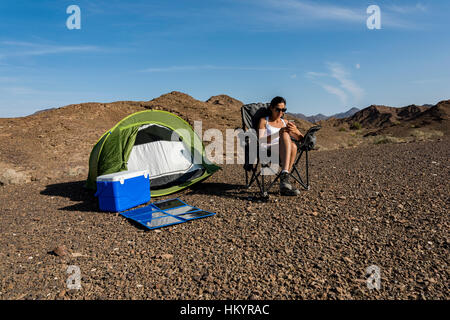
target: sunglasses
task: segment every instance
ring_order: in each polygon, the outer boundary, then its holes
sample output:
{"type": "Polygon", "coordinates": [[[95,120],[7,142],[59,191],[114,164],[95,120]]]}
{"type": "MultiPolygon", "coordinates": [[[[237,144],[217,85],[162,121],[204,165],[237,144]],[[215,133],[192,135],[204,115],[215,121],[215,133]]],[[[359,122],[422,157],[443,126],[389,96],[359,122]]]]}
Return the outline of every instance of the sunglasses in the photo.
{"type": "Polygon", "coordinates": [[[283,112],[286,113],[287,109],[287,108],[282,109],[278,108],[275,108],[275,110],[279,112],[283,112]]]}

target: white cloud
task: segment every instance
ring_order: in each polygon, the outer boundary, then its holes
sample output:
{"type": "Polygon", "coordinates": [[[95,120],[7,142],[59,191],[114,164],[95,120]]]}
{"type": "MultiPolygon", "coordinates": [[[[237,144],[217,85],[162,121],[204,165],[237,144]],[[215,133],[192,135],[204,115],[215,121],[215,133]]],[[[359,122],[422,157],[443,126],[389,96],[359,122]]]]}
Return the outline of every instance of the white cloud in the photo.
{"type": "Polygon", "coordinates": [[[257,67],[235,66],[227,66],[205,65],[193,65],[189,66],[176,66],[160,67],[148,68],[140,71],[143,72],[147,72],[151,73],[160,72],[177,72],[190,71],[211,70],[232,70],[255,71],[275,71],[288,70],[288,68],[274,67],[263,67],[255,66],[257,67]]]}
{"type": "Polygon", "coordinates": [[[359,103],[363,97],[366,92],[354,82],[350,77],[349,73],[341,64],[337,63],[326,63],[329,73],[315,72],[309,72],[305,75],[311,79],[329,93],[337,96],[343,104],[347,104],[352,97],[352,103],[359,103]],[[331,79],[335,80],[338,84],[338,86],[323,82],[327,79],[331,79]]]}
{"type": "Polygon", "coordinates": [[[354,98],[358,102],[361,100],[364,94],[364,90],[357,85],[354,81],[349,78],[349,73],[345,70],[343,66],[337,63],[329,63],[328,66],[331,72],[331,77],[335,78],[339,82],[341,87],[349,92],[354,98]]]}
{"type": "MultiPolygon", "coordinates": [[[[328,1],[296,0],[247,0],[247,3],[253,4],[254,8],[251,14],[246,14],[245,21],[255,21],[259,20],[260,25],[259,28],[265,30],[268,25],[273,31],[275,28],[282,29],[296,28],[311,25],[315,22],[321,22],[315,26],[324,26],[326,21],[332,23],[337,27],[343,23],[358,24],[365,26],[368,16],[366,10],[369,4],[365,3],[360,3],[352,5],[347,5],[336,2],[328,1]]],[[[420,3],[412,5],[381,5],[382,23],[383,28],[416,30],[424,27],[415,20],[411,21],[410,15],[424,14],[429,11],[428,7],[420,3]]]]}
{"type": "Polygon", "coordinates": [[[341,100],[342,104],[347,104],[348,100],[348,97],[346,93],[342,90],[336,87],[329,85],[325,84],[321,84],[322,87],[328,92],[335,95],[341,100]]]}
{"type": "Polygon", "coordinates": [[[307,72],[307,76],[312,77],[325,77],[329,75],[327,73],[311,72],[307,72]]]}
{"type": "Polygon", "coordinates": [[[2,41],[0,44],[2,49],[6,49],[6,52],[0,54],[2,58],[14,56],[36,56],[54,54],[68,53],[83,52],[91,52],[104,50],[97,46],[86,45],[70,46],[58,45],[54,45],[34,43],[19,41],[2,41]]]}
{"type": "Polygon", "coordinates": [[[13,96],[24,95],[35,95],[40,94],[43,92],[27,87],[3,87],[5,88],[0,88],[0,91],[6,94],[15,95],[13,96]]]}
{"type": "Polygon", "coordinates": [[[416,3],[415,5],[400,5],[394,4],[383,6],[384,7],[393,12],[401,14],[410,14],[415,13],[426,12],[428,11],[428,7],[420,3],[416,3]]]}
{"type": "Polygon", "coordinates": [[[282,12],[288,17],[292,17],[293,16],[300,20],[306,17],[310,19],[344,21],[350,21],[357,22],[364,21],[366,18],[364,14],[364,11],[359,8],[352,8],[335,5],[311,2],[312,1],[287,0],[283,1],[275,0],[258,0],[260,4],[282,12]]]}

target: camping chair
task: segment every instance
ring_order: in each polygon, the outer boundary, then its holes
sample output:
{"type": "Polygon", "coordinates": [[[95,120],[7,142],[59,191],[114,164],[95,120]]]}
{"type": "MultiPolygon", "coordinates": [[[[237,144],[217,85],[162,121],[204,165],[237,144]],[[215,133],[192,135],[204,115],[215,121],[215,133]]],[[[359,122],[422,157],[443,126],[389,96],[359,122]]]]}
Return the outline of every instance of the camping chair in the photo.
{"type": "MultiPolygon", "coordinates": [[[[249,188],[256,182],[260,190],[262,197],[267,198],[271,187],[277,182],[281,175],[281,171],[276,175],[275,179],[266,186],[265,180],[265,176],[261,171],[270,167],[270,163],[262,163],[259,154],[259,141],[257,141],[257,133],[259,120],[269,114],[268,108],[270,104],[258,103],[254,103],[241,106],[242,128],[245,133],[241,141],[245,154],[245,160],[244,167],[246,179],[246,188],[249,188]],[[252,136],[257,142],[257,150],[256,155],[252,155],[250,151],[250,147],[252,136]]],[[[309,163],[308,152],[314,149],[316,142],[316,138],[315,134],[322,126],[314,126],[309,129],[300,142],[293,139],[297,146],[297,156],[292,169],[289,175],[296,181],[306,190],[310,190],[309,177],[309,163]],[[297,167],[300,163],[303,153],[305,156],[305,181],[297,167]]]]}

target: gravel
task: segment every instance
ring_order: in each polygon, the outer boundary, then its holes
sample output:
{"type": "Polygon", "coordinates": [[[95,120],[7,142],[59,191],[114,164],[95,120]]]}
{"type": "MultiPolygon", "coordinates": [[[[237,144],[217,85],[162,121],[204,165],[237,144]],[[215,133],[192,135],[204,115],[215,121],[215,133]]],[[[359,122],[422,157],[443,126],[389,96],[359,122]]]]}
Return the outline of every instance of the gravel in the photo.
{"type": "Polygon", "coordinates": [[[227,165],[209,179],[188,190],[165,198],[179,197],[188,203],[218,215],[154,231],[143,230],[118,214],[99,212],[95,197],[83,189],[84,177],[80,175],[53,180],[48,184],[44,181],[35,181],[21,186],[7,185],[0,187],[0,280],[0,299],[449,299],[449,188],[450,151],[448,138],[441,141],[378,145],[341,150],[315,152],[311,154],[311,191],[302,191],[299,197],[281,197],[275,188],[268,203],[258,200],[255,189],[243,190],[243,168],[238,165],[227,165]],[[379,266],[381,274],[381,289],[368,290],[366,268],[372,265],[379,266]],[[71,265],[79,266],[81,274],[81,290],[67,289],[68,269],[71,265]],[[62,248],[61,254],[54,253],[55,248],[62,248]]]}

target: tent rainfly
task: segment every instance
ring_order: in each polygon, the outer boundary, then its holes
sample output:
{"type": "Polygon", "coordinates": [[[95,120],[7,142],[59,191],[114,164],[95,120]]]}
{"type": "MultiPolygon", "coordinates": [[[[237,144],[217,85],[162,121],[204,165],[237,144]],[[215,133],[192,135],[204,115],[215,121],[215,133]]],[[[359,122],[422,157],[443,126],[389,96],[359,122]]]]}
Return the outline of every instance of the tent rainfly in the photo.
{"type": "Polygon", "coordinates": [[[123,119],[101,137],[91,152],[89,162],[89,173],[86,187],[95,191],[97,176],[129,170],[150,170],[151,196],[156,197],[170,194],[181,190],[207,178],[221,168],[210,162],[206,157],[203,144],[201,140],[188,123],[179,117],[169,112],[157,110],[148,110],[135,113],[123,119]]]}

